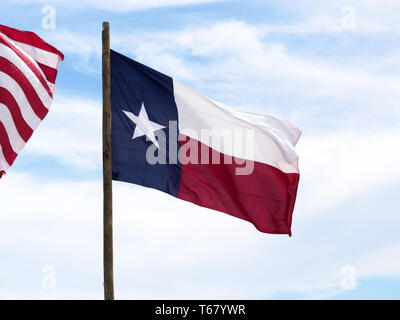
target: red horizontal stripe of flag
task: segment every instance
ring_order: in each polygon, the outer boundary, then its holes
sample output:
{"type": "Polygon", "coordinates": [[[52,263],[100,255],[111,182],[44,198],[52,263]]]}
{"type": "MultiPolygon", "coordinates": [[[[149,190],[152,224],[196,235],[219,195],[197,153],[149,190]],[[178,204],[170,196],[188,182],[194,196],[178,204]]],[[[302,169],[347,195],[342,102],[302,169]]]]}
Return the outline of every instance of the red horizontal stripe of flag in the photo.
{"type": "Polygon", "coordinates": [[[40,63],[38,63],[39,66],[43,72],[45,76],[48,81],[54,84],[56,79],[57,74],[57,70],[53,68],[52,68],[40,63]]]}
{"type": "Polygon", "coordinates": [[[3,153],[8,164],[11,165],[14,161],[17,155],[13,150],[6,130],[2,122],[0,122],[0,144],[2,147],[3,153]]]}
{"type": "Polygon", "coordinates": [[[254,161],[252,163],[253,169],[250,175],[237,175],[236,169],[243,168],[245,164],[241,165],[243,159],[229,157],[192,138],[181,139],[181,147],[191,139],[191,144],[198,144],[197,148],[190,149],[189,153],[193,151],[197,154],[185,155],[194,160],[197,156],[198,161],[192,161],[187,164],[181,164],[181,174],[178,198],[194,203],[198,205],[226,213],[241,219],[251,222],[259,231],[274,234],[291,234],[291,225],[299,178],[299,173],[285,173],[270,165],[254,161]]]}

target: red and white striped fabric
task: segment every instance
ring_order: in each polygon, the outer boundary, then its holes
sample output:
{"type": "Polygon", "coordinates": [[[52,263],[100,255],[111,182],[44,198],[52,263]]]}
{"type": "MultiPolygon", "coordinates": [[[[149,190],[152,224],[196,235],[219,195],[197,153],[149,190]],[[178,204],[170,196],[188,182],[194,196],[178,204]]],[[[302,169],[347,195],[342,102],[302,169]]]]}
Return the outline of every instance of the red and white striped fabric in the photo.
{"type": "Polygon", "coordinates": [[[34,33],[15,29],[0,25],[0,178],[9,168],[34,131],[47,114],[52,102],[59,61],[63,60],[64,56],[60,51],[47,43],[34,33]]]}

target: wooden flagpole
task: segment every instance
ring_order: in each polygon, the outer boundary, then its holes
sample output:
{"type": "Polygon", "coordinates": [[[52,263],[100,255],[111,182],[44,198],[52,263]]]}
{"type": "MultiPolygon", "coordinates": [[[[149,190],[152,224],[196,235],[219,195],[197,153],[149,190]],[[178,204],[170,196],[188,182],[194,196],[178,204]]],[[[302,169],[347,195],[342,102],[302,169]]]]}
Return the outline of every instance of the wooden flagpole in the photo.
{"type": "Polygon", "coordinates": [[[112,214],[112,169],[111,146],[111,99],[110,76],[110,39],[109,22],[103,22],[102,37],[102,76],[103,98],[103,155],[103,215],[104,213],[103,221],[104,245],[103,243],[104,279],[104,300],[114,300],[113,267],[113,237],[112,214]]]}

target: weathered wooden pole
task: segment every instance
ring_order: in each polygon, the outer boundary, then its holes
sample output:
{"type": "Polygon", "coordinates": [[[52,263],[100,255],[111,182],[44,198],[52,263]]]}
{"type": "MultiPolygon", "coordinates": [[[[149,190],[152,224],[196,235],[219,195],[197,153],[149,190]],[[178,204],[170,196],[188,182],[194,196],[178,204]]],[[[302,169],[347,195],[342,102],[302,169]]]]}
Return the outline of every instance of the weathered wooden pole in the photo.
{"type": "Polygon", "coordinates": [[[103,215],[104,213],[103,222],[104,243],[103,246],[104,276],[104,300],[114,300],[113,269],[113,237],[112,214],[112,169],[111,146],[111,100],[110,77],[110,39],[109,22],[103,22],[102,37],[102,76],[103,98],[103,127],[102,131],[103,139],[103,215]]]}

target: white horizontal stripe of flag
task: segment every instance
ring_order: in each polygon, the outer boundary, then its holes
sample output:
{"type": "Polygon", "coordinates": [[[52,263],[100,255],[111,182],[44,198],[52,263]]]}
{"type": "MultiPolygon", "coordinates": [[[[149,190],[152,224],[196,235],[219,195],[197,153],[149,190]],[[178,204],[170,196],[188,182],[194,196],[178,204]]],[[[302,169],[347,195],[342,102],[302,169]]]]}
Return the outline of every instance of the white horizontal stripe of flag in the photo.
{"type": "Polygon", "coordinates": [[[12,116],[9,110],[5,105],[0,103],[0,122],[3,123],[11,145],[14,152],[18,154],[24,146],[25,145],[25,141],[23,140],[19,134],[14,122],[12,118],[12,116]]]}
{"type": "Polygon", "coordinates": [[[16,45],[21,48],[36,61],[51,68],[56,69],[58,68],[59,60],[60,62],[60,57],[56,54],[49,52],[39,48],[28,45],[27,44],[15,41],[16,45]]]}
{"type": "Polygon", "coordinates": [[[3,169],[4,172],[7,171],[10,167],[6,160],[5,161],[5,156],[4,156],[1,144],[0,145],[0,171],[2,171],[3,169]]]}
{"type": "Polygon", "coordinates": [[[185,135],[197,140],[219,152],[231,156],[263,163],[270,165],[285,173],[299,173],[298,164],[298,157],[294,148],[301,134],[300,130],[289,123],[270,116],[254,114],[235,110],[211,99],[173,79],[174,96],[178,111],[178,118],[179,132],[185,135]],[[224,130],[243,132],[251,129],[252,135],[250,143],[246,143],[245,139],[232,139],[232,146],[228,146],[224,143],[220,143],[219,135],[224,130]],[[201,133],[208,129],[210,133],[219,136],[205,136],[201,133]]]}

